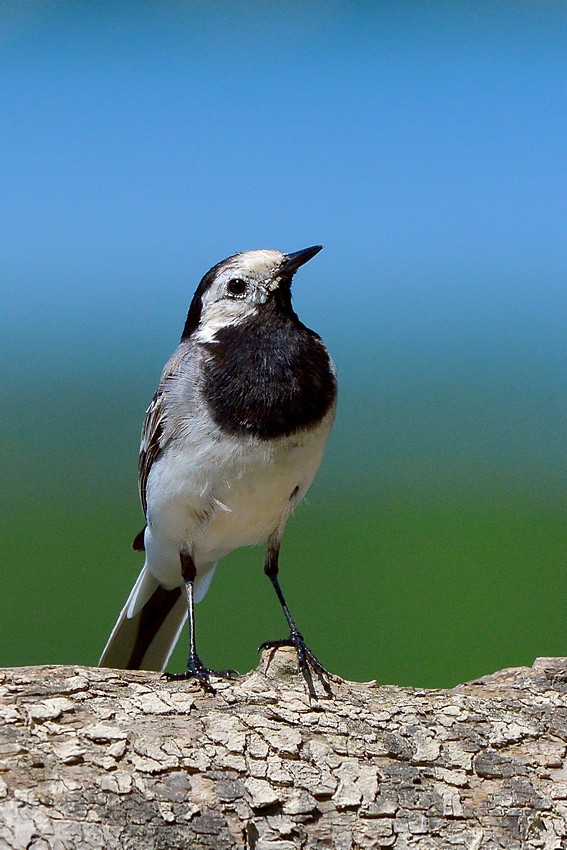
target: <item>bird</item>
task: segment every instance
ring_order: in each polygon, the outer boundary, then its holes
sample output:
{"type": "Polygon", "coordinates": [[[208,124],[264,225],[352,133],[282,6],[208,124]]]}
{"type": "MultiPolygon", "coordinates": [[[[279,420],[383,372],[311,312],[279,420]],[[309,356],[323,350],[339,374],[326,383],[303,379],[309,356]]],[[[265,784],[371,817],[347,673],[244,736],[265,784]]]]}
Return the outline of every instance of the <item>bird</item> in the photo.
{"type": "Polygon", "coordinates": [[[133,550],[145,552],[145,563],[118,618],[99,661],[101,667],[163,671],[188,619],[189,625],[189,652],[186,672],[164,674],[172,679],[196,679],[206,690],[212,691],[211,677],[235,678],[235,670],[214,671],[205,665],[197,651],[194,605],[205,597],[218,562],[234,549],[265,543],[264,572],[271,581],[290,629],[288,637],[263,643],[260,650],[289,645],[296,649],[299,670],[328,674],[306,644],[287,605],[279,581],[279,551],[286,523],[310,486],[318,470],[335,417],[337,398],[337,371],[322,338],[300,321],[292,306],[291,285],[296,271],[323,249],[318,245],[290,253],[267,249],[240,252],[216,264],[203,276],[192,298],[178,348],[166,364],[144,420],[139,457],[139,488],[146,524],[134,539],[133,550]]]}

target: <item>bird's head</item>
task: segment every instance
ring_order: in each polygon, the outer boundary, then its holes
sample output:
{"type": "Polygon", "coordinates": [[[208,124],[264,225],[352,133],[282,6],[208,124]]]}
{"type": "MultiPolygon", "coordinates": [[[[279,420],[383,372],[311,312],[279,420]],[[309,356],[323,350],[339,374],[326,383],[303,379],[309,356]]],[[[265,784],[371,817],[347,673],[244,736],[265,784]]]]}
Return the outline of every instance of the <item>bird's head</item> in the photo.
{"type": "Polygon", "coordinates": [[[183,341],[193,335],[201,342],[214,342],[216,333],[222,328],[239,323],[256,314],[269,303],[284,311],[292,313],[290,288],[294,273],[321,250],[323,246],[313,246],[287,255],[275,250],[257,250],[240,253],[230,257],[217,264],[203,277],[193,297],[182,336],[183,341]]]}

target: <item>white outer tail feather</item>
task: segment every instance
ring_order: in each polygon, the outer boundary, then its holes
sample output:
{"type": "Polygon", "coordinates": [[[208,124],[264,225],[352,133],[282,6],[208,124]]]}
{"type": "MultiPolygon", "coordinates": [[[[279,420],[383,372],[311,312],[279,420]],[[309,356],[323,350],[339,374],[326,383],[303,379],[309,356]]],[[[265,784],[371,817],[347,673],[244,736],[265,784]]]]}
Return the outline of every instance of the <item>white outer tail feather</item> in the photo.
{"type": "MultiPolygon", "coordinates": [[[[142,610],[161,584],[145,566],[140,573],[121,612],[100,658],[98,666],[122,669],[127,669],[137,640],[142,610]]],[[[187,604],[183,587],[182,593],[175,602],[154,638],[147,648],[139,665],[140,669],[163,671],[167,664],[183,629],[187,616],[187,604]]],[[[197,576],[195,583],[195,602],[200,602],[208,590],[216,565],[213,564],[204,575],[197,576]]]]}

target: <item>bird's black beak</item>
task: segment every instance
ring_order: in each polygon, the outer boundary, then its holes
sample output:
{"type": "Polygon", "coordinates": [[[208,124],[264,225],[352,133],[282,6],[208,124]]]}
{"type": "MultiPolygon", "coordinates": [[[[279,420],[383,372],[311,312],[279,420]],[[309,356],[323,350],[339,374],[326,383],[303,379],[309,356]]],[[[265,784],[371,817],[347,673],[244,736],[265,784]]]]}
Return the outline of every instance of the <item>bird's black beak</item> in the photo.
{"type": "Polygon", "coordinates": [[[323,246],[319,245],[303,249],[299,251],[285,255],[278,273],[283,273],[287,275],[292,276],[298,268],[306,263],[322,250],[323,246]]]}

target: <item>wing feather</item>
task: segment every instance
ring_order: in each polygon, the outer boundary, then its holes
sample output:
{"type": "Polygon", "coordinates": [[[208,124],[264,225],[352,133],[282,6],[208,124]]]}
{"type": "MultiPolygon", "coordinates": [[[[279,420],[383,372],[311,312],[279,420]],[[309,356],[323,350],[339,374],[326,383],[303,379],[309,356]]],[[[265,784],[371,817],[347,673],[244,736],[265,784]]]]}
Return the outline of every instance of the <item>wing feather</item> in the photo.
{"type": "MultiPolygon", "coordinates": [[[[141,438],[138,474],[140,495],[144,512],[147,517],[147,500],[146,491],[148,478],[152,467],[174,435],[175,428],[171,426],[180,420],[180,415],[178,411],[180,404],[177,398],[179,391],[179,381],[185,372],[191,374],[192,368],[187,345],[180,345],[165,367],[157,390],[146,412],[141,438]]],[[[183,414],[187,416],[188,394],[183,395],[183,414]]]]}
{"type": "Polygon", "coordinates": [[[164,431],[164,420],[162,392],[160,387],[156,392],[147,410],[142,430],[142,435],[140,448],[138,474],[140,495],[144,512],[147,516],[147,506],[146,489],[148,477],[152,466],[161,453],[165,443],[163,439],[164,431]]]}

